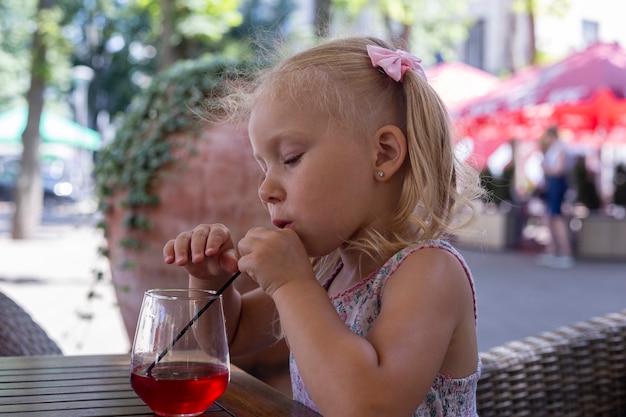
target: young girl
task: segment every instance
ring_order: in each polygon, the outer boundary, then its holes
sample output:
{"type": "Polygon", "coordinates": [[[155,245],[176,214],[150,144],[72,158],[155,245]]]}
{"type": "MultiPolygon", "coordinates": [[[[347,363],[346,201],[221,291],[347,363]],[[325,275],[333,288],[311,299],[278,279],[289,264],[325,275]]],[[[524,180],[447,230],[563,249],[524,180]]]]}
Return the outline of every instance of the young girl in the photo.
{"type": "Polygon", "coordinates": [[[475,195],[477,179],[466,185],[453,153],[447,110],[426,80],[417,58],[374,38],[350,38],[328,42],[293,56],[261,75],[250,92],[230,95],[232,113],[247,119],[254,154],[263,170],[258,192],[272,219],[275,229],[255,228],[236,244],[223,224],[202,225],[182,233],[164,246],[164,262],[183,266],[190,275],[190,287],[216,289],[238,269],[258,283],[260,288],[242,295],[231,286],[224,294],[226,321],[232,355],[258,351],[285,337],[291,351],[290,363],[294,398],[325,416],[476,416],[475,392],[480,373],[476,336],[476,306],[471,272],[457,251],[443,239],[475,195]]]}

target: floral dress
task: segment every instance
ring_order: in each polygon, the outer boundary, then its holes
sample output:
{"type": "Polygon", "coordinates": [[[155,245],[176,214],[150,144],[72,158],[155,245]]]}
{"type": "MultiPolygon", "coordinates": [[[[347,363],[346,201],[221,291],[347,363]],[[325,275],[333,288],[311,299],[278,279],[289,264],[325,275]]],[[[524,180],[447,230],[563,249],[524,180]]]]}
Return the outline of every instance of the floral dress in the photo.
{"type": "MultiPolygon", "coordinates": [[[[355,333],[362,336],[366,336],[380,312],[382,299],[382,295],[385,284],[407,256],[423,248],[437,248],[448,251],[456,257],[463,266],[471,286],[474,298],[474,315],[476,319],[476,303],[473,279],[466,263],[460,254],[448,243],[442,240],[432,240],[408,247],[397,253],[379,269],[353,287],[331,298],[333,305],[348,327],[355,333]]],[[[476,371],[467,377],[456,379],[438,373],[424,400],[413,414],[413,417],[477,417],[476,406],[476,389],[480,374],[480,361],[478,361],[476,371]]],[[[295,400],[314,410],[319,411],[313,402],[303,382],[292,354],[290,360],[290,367],[293,395],[295,400]]],[[[328,289],[332,281],[340,270],[342,265],[338,265],[332,275],[323,285],[328,289]]]]}

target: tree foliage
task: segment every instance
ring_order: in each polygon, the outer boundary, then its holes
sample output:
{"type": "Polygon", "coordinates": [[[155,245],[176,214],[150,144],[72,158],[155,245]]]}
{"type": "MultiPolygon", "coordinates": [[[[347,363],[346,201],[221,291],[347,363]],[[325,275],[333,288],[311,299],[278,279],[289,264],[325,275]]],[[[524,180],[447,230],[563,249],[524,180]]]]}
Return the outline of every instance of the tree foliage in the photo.
{"type": "Polygon", "coordinates": [[[28,86],[28,76],[22,76],[28,66],[30,58],[28,53],[29,49],[24,47],[32,42],[32,29],[34,21],[35,4],[34,0],[5,0],[0,3],[0,83],[3,87],[0,91],[0,110],[11,106],[16,97],[23,96],[28,86]]]}
{"type": "Polygon", "coordinates": [[[145,229],[151,227],[148,219],[139,214],[141,207],[159,205],[158,183],[164,167],[180,166],[184,170],[184,162],[176,159],[176,150],[184,150],[183,154],[192,155],[195,151],[195,143],[199,136],[202,115],[226,94],[224,79],[240,79],[244,73],[251,73],[255,67],[252,63],[218,55],[208,55],[200,59],[180,61],[156,76],[150,86],[134,98],[120,130],[113,141],[101,151],[96,164],[97,193],[101,209],[104,213],[112,201],[127,211],[123,224],[129,229],[145,229]],[[173,134],[182,132],[187,133],[179,138],[173,134]]]}
{"type": "Polygon", "coordinates": [[[454,53],[454,46],[465,37],[469,21],[459,16],[466,16],[466,2],[462,0],[441,0],[437,1],[427,0],[332,0],[335,7],[335,16],[353,18],[367,12],[372,20],[372,27],[384,31],[388,39],[401,40],[405,47],[414,51],[420,55],[427,65],[432,63],[436,56],[443,56],[452,57],[454,53]]]}
{"type": "MultiPolygon", "coordinates": [[[[174,62],[198,59],[207,54],[218,53],[224,56],[250,57],[255,46],[271,51],[276,39],[286,37],[289,31],[303,29],[288,27],[290,14],[295,10],[296,0],[54,0],[54,6],[37,13],[37,0],[1,0],[0,5],[0,81],[4,87],[0,90],[0,111],[25,103],[32,77],[43,81],[45,107],[60,107],[67,115],[77,103],[73,99],[73,92],[77,87],[77,81],[72,78],[72,67],[80,65],[91,68],[95,74],[89,86],[89,127],[99,129],[98,120],[125,115],[133,98],[151,85],[154,77],[174,62]],[[34,32],[40,33],[45,47],[45,56],[34,63],[32,53],[34,32]]],[[[464,0],[313,0],[314,4],[322,10],[315,22],[320,30],[311,32],[318,36],[326,36],[333,27],[346,27],[344,18],[355,20],[357,15],[367,12],[375,26],[386,32],[388,38],[402,38],[422,56],[427,64],[437,54],[446,54],[464,33],[465,23],[457,18],[463,11],[464,0]]]]}
{"type": "Polygon", "coordinates": [[[69,78],[69,56],[71,52],[69,43],[62,33],[62,27],[64,16],[64,9],[58,4],[38,12],[36,0],[3,0],[0,4],[0,82],[3,87],[0,91],[0,110],[4,110],[19,104],[24,104],[26,93],[30,85],[30,77],[32,61],[33,35],[38,30],[46,47],[46,56],[42,58],[41,64],[35,65],[32,69],[45,79],[48,86],[54,89],[63,88],[69,78]],[[45,63],[55,63],[49,66],[45,63]]]}
{"type": "MultiPolygon", "coordinates": [[[[72,90],[71,65],[85,65],[96,72],[89,91],[90,127],[97,128],[97,114],[109,114],[111,119],[124,113],[133,96],[148,86],[152,77],[160,71],[159,58],[166,54],[163,44],[172,50],[173,60],[195,59],[205,53],[229,51],[248,53],[248,39],[265,48],[271,48],[273,39],[285,37],[285,28],[295,7],[295,0],[278,0],[271,2],[255,0],[58,0],[58,7],[50,14],[56,16],[57,24],[43,28],[55,40],[48,54],[54,64],[47,89],[47,98],[64,104],[66,112],[73,104],[70,98],[72,90]],[[165,18],[171,19],[173,32],[165,38],[164,30],[165,18]]],[[[405,37],[428,65],[436,54],[449,55],[455,42],[463,36],[466,23],[454,17],[462,14],[464,1],[460,0],[443,0],[436,2],[425,0],[329,0],[333,27],[344,27],[343,19],[354,20],[359,13],[369,12],[376,27],[387,32],[389,38],[405,37]]],[[[0,111],[23,99],[28,86],[28,72],[30,36],[36,25],[34,18],[35,0],[3,0],[0,4],[0,80],[5,87],[0,92],[0,111]]],[[[316,0],[315,5],[323,5],[326,1],[316,0]]]]}
{"type": "Polygon", "coordinates": [[[246,41],[250,26],[269,28],[269,20],[281,22],[290,11],[291,0],[280,0],[270,7],[257,0],[211,0],[117,0],[113,3],[109,0],[92,0],[89,7],[85,6],[76,10],[70,28],[76,48],[73,55],[73,64],[85,65],[94,69],[95,76],[90,89],[91,126],[96,127],[97,113],[109,114],[113,118],[124,114],[133,97],[149,86],[153,77],[174,62],[181,60],[197,59],[207,53],[230,53],[244,55],[248,53],[246,41]],[[163,27],[167,24],[172,24],[173,32],[167,32],[163,27]]]}

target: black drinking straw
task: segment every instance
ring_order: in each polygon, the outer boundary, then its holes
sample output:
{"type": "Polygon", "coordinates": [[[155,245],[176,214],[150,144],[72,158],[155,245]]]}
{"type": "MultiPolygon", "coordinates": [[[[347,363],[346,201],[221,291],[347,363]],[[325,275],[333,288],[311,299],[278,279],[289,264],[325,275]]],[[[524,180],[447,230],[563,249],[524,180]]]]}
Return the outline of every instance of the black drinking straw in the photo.
{"type": "MultiPolygon", "coordinates": [[[[188,331],[204,312],[209,308],[216,298],[212,298],[212,299],[208,301],[206,305],[201,308],[198,312],[181,331],[177,334],[168,347],[165,348],[159,355],[156,360],[152,362],[150,366],[146,370],[146,374],[149,374],[159,361],[161,361],[173,347],[176,342],[181,339],[184,334],[188,331]]],[[[240,274],[240,271],[236,271],[215,294],[216,297],[222,295],[223,293],[232,283],[240,274]]]]}

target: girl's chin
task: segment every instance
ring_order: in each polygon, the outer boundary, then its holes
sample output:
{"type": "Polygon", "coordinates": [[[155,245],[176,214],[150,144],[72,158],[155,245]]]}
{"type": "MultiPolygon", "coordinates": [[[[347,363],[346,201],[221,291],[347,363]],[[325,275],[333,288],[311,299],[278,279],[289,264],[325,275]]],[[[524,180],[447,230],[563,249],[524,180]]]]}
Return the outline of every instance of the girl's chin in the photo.
{"type": "Polygon", "coordinates": [[[324,240],[323,236],[316,235],[312,236],[307,234],[301,230],[291,229],[296,232],[306,251],[307,255],[311,258],[319,258],[330,254],[343,247],[343,243],[341,241],[333,239],[333,240],[326,239],[325,242],[320,243],[320,238],[324,240]],[[317,242],[317,244],[311,243],[313,242],[317,242]]]}
{"type": "Polygon", "coordinates": [[[334,252],[338,249],[340,249],[340,247],[327,248],[322,248],[318,247],[312,248],[308,246],[305,243],[305,248],[309,257],[312,258],[317,258],[325,256],[330,254],[334,252]]]}

